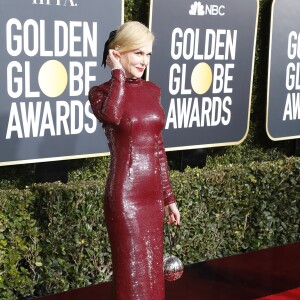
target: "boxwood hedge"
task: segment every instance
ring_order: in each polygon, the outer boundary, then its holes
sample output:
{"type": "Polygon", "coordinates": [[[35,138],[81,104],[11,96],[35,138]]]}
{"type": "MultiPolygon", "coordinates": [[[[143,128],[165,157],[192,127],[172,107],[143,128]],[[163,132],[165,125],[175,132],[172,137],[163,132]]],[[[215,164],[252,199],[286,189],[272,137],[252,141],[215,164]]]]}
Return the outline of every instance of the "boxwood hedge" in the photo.
{"type": "Polygon", "coordinates": [[[40,232],[32,213],[34,198],[33,192],[26,190],[19,190],[14,189],[10,190],[0,190],[0,299],[22,299],[27,296],[34,295],[35,287],[39,280],[39,268],[41,264],[41,257],[40,232]]]}
{"type": "MultiPolygon", "coordinates": [[[[60,183],[34,184],[23,190],[0,190],[0,299],[25,299],[85,286],[112,279],[110,248],[103,219],[102,199],[105,182],[105,168],[99,171],[100,176],[91,180],[83,180],[78,171],[73,175],[73,180],[67,184],[60,183]]],[[[213,168],[194,169],[188,168],[183,172],[169,171],[172,184],[182,216],[182,226],[178,229],[171,228],[171,234],[176,236],[174,252],[187,264],[298,241],[300,240],[299,220],[300,198],[300,158],[286,158],[273,162],[256,162],[245,165],[239,164],[217,165],[213,168]]],[[[165,252],[170,248],[166,237],[165,242],[165,252]]]]}

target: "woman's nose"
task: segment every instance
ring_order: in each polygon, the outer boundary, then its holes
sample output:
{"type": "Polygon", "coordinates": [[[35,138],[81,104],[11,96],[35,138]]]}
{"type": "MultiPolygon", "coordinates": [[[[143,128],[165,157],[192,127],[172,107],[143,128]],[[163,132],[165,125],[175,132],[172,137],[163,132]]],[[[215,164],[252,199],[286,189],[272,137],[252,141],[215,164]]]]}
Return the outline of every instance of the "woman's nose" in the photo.
{"type": "Polygon", "coordinates": [[[149,63],[149,57],[145,55],[146,56],[143,56],[142,60],[142,64],[147,66],[149,63]]]}

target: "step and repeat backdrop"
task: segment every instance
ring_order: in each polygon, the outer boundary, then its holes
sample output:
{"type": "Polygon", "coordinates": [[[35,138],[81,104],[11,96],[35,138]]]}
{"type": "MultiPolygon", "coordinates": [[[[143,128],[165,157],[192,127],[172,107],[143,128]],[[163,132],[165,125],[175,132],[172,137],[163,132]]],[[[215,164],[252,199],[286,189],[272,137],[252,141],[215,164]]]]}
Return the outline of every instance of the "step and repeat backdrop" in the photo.
{"type": "Polygon", "coordinates": [[[238,144],[246,137],[249,125],[250,104],[255,46],[258,10],[258,1],[254,0],[245,1],[235,0],[185,1],[163,0],[152,0],[152,10],[151,27],[156,37],[149,73],[149,78],[162,87],[162,103],[166,113],[166,122],[164,134],[164,142],[166,147],[178,149],[187,149],[211,146],[238,144]]]}
{"type": "Polygon", "coordinates": [[[272,13],[269,56],[269,79],[268,90],[267,123],[266,128],[270,139],[275,140],[293,139],[300,138],[300,17],[300,3],[296,0],[274,0],[272,8],[272,13]]]}
{"type": "Polygon", "coordinates": [[[89,0],[0,0],[0,51],[1,55],[0,66],[2,77],[0,85],[0,164],[13,164],[87,156],[108,151],[106,140],[101,127],[91,112],[87,96],[90,87],[110,79],[109,70],[105,70],[100,66],[103,50],[103,46],[111,30],[117,28],[123,21],[123,1],[89,0]]]}
{"type": "MultiPolygon", "coordinates": [[[[110,70],[101,68],[103,47],[110,31],[116,29],[123,21],[124,0],[1,0],[0,5],[0,68],[2,75],[0,85],[0,165],[8,165],[96,156],[108,154],[107,142],[101,126],[93,115],[87,97],[90,87],[108,80],[110,76],[110,70]]],[[[150,26],[156,37],[150,67],[147,71],[147,78],[160,86],[162,91],[161,97],[166,116],[166,121],[163,134],[166,150],[187,149],[239,144],[247,137],[249,122],[257,24],[259,5],[259,0],[214,0],[198,1],[152,0],[150,4],[150,26]]],[[[269,62],[269,73],[266,129],[270,138],[274,140],[300,138],[300,17],[300,6],[296,0],[274,0],[272,10],[269,62]]]]}

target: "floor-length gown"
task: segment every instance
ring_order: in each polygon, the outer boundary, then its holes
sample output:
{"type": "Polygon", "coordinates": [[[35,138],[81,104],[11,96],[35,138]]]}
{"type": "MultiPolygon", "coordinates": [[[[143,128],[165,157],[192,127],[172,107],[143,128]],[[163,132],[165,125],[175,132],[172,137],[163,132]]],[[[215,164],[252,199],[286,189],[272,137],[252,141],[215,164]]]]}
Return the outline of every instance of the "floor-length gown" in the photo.
{"type": "Polygon", "coordinates": [[[115,299],[134,300],[164,300],[163,259],[163,206],[175,202],[168,175],[167,162],[162,140],[161,132],[164,126],[165,116],[160,101],[160,90],[158,86],[142,79],[126,79],[123,70],[116,69],[112,71],[112,80],[90,89],[89,98],[94,114],[103,125],[108,140],[111,156],[111,164],[105,192],[105,219],[112,250],[114,294],[115,299]]]}

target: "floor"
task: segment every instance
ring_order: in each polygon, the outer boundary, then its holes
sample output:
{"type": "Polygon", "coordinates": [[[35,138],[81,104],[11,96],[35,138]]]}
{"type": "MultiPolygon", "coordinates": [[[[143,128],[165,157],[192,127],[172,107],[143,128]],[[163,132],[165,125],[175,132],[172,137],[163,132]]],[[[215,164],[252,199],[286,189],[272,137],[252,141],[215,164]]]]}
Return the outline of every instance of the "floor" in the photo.
{"type": "MultiPolygon", "coordinates": [[[[300,287],[300,242],[287,245],[214,260],[194,264],[186,266],[184,273],[180,279],[174,282],[166,282],[166,300],[194,300],[198,299],[211,300],[224,300],[228,299],[233,300],[241,300],[254,299],[300,287]]],[[[108,282],[71,291],[45,297],[39,298],[41,300],[111,300],[111,294],[112,284],[108,282]]]]}

